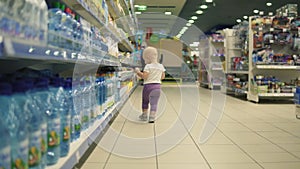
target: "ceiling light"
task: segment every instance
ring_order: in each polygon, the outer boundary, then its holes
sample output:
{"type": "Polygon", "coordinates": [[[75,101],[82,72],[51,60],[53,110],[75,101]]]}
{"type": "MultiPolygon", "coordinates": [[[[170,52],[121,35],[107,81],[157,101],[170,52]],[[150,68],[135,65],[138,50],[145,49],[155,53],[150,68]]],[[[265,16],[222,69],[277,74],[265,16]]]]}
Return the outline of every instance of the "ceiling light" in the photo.
{"type": "Polygon", "coordinates": [[[198,49],[200,48],[195,48],[196,51],[200,50],[198,49]]]}
{"type": "Polygon", "coordinates": [[[197,16],[192,16],[191,18],[192,20],[196,20],[197,18],[197,16]]]}
{"type": "Polygon", "coordinates": [[[134,7],[139,7],[139,5],[134,5],[134,7]]]}
{"type": "Polygon", "coordinates": [[[212,3],[214,1],[212,0],[206,0],[207,3],[212,3]]]}
{"type": "Polygon", "coordinates": [[[188,22],[192,24],[193,22],[194,24],[194,20],[188,20],[188,22]]]}
{"type": "Polygon", "coordinates": [[[199,14],[203,14],[203,11],[201,10],[197,10],[196,13],[199,14]]]}
{"type": "Polygon", "coordinates": [[[209,7],[206,5],[201,5],[200,8],[203,9],[207,9],[209,7]]]}
{"type": "Polygon", "coordinates": [[[236,22],[240,23],[241,21],[241,19],[237,19],[236,22]]]}
{"type": "Polygon", "coordinates": [[[136,11],[135,14],[141,14],[141,12],[140,11],[136,11]]]}
{"type": "Polygon", "coordinates": [[[166,10],[165,15],[171,15],[173,13],[168,11],[167,11],[166,10]]]}
{"type": "Polygon", "coordinates": [[[191,26],[192,24],[191,23],[187,23],[186,26],[191,26]]]}
{"type": "Polygon", "coordinates": [[[188,27],[184,27],[181,29],[186,30],[188,29],[188,27]]]}
{"type": "Polygon", "coordinates": [[[267,2],[266,5],[268,6],[272,6],[272,3],[271,2],[267,2]]]}
{"type": "Polygon", "coordinates": [[[260,11],[259,14],[260,15],[264,15],[264,11],[260,11]]]}
{"type": "Polygon", "coordinates": [[[269,12],[268,14],[269,16],[273,16],[273,12],[269,12]]]}
{"type": "Polygon", "coordinates": [[[248,19],[248,16],[243,16],[244,19],[248,19]]]}
{"type": "Polygon", "coordinates": [[[178,33],[180,34],[184,34],[186,30],[182,30],[178,33]]]}
{"type": "Polygon", "coordinates": [[[147,7],[146,5],[139,5],[137,8],[139,9],[137,10],[144,11],[148,8],[147,7]]]}
{"type": "Polygon", "coordinates": [[[259,10],[256,9],[252,11],[257,14],[258,12],[259,14],[259,10]]]}

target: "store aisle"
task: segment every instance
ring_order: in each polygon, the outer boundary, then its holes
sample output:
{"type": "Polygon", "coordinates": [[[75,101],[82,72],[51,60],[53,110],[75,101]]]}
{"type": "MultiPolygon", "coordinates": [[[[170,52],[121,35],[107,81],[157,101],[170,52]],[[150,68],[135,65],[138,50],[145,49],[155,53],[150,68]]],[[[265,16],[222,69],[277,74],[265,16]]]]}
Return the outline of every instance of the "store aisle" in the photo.
{"type": "Polygon", "coordinates": [[[97,169],[101,168],[110,169],[180,169],[184,168],[189,169],[278,169],[286,168],[291,169],[300,169],[300,121],[295,118],[294,104],[256,104],[228,96],[215,94],[214,91],[201,88],[200,89],[190,86],[181,88],[169,86],[162,86],[163,93],[160,100],[158,118],[154,124],[144,123],[137,118],[140,113],[141,97],[141,91],[142,87],[138,87],[124,106],[120,111],[120,113],[101,140],[98,145],[85,162],[82,167],[84,169],[97,169]],[[215,131],[209,139],[204,143],[200,143],[200,137],[201,133],[210,131],[203,131],[202,129],[208,116],[218,120],[218,115],[209,113],[209,111],[218,112],[223,106],[223,116],[215,131]]]}

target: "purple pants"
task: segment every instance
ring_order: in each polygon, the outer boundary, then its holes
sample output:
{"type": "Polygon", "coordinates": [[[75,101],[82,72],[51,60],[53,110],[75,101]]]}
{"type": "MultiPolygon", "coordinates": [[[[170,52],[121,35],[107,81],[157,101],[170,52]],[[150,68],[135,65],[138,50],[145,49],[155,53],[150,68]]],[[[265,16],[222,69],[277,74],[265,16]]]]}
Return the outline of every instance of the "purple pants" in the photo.
{"type": "Polygon", "coordinates": [[[161,89],[160,84],[156,83],[154,84],[144,84],[144,86],[142,96],[142,109],[148,109],[150,102],[150,111],[157,111],[157,106],[161,91],[160,91],[161,89]]]}

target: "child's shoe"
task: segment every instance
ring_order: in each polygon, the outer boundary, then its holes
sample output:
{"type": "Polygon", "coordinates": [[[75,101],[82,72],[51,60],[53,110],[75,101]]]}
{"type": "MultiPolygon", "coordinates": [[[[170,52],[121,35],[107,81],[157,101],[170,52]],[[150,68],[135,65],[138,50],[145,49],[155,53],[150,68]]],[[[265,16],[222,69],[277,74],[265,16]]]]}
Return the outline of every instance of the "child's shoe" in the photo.
{"type": "Polygon", "coordinates": [[[139,118],[139,119],[143,121],[147,121],[148,117],[147,118],[147,114],[144,114],[144,113],[140,115],[139,118]]]}
{"type": "Polygon", "coordinates": [[[154,123],[155,121],[155,116],[154,115],[150,115],[149,118],[149,123],[154,123]]]}

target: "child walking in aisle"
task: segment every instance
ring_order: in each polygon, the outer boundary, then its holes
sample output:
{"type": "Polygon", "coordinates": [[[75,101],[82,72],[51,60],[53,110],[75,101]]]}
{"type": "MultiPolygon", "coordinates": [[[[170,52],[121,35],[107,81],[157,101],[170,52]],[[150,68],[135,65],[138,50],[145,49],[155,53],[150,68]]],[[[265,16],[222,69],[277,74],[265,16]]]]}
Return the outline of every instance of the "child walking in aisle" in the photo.
{"type": "Polygon", "coordinates": [[[152,47],[148,47],[144,49],[143,54],[143,60],[144,58],[146,64],[142,73],[137,67],[135,71],[140,78],[144,79],[144,85],[142,95],[142,109],[143,113],[138,117],[143,121],[147,121],[148,117],[149,102],[150,104],[150,108],[149,123],[154,123],[157,109],[157,106],[161,91],[161,80],[165,78],[165,69],[163,65],[157,62],[158,57],[158,53],[156,49],[152,47]]]}

